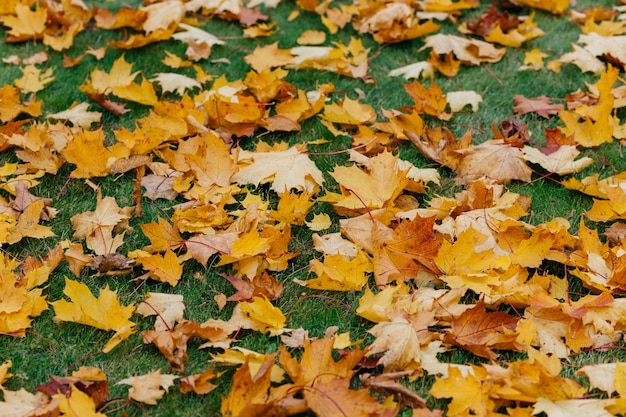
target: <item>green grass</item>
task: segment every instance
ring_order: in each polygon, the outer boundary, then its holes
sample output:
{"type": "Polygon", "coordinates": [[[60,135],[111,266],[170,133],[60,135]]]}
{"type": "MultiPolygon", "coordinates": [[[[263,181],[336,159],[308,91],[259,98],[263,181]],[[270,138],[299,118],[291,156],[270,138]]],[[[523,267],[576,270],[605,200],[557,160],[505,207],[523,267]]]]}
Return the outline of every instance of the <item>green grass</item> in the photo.
{"type": "MultiPolygon", "coordinates": [[[[54,324],[52,308],[36,319],[24,338],[0,337],[0,360],[13,360],[12,377],[5,385],[9,390],[23,388],[32,391],[55,375],[67,375],[80,366],[98,366],[105,372],[110,383],[110,400],[127,397],[127,387],[114,384],[121,379],[159,369],[168,373],[168,361],[151,345],[143,345],[139,331],[108,354],[100,352],[110,335],[94,328],[72,323],[54,324]]],[[[465,112],[454,116],[450,122],[428,119],[429,126],[445,125],[459,136],[472,127],[476,143],[492,138],[491,126],[512,116],[513,95],[562,97],[597,79],[573,66],[565,64],[558,75],[545,69],[537,72],[517,72],[525,51],[537,48],[549,52],[553,60],[569,50],[581,31],[565,18],[538,11],[535,19],[547,35],[526,43],[519,51],[509,48],[502,62],[474,67],[463,67],[457,76],[449,79],[437,75],[435,81],[444,91],[475,90],[483,95],[483,103],[476,113],[465,112]]],[[[287,327],[308,329],[312,337],[322,337],[329,326],[338,326],[340,332],[351,332],[352,340],[365,339],[372,324],[354,315],[361,292],[338,293],[309,290],[293,283],[293,278],[306,279],[312,275],[306,269],[309,259],[320,256],[312,247],[310,230],[297,226],[292,229],[291,250],[301,253],[286,270],[275,274],[278,281],[284,283],[284,294],[275,304],[287,317],[287,327]]],[[[374,83],[369,84],[330,73],[311,70],[291,70],[286,80],[299,88],[312,89],[318,84],[333,82],[337,92],[330,96],[334,100],[358,97],[357,89],[365,92],[364,102],[373,106],[377,111],[411,105],[411,98],[403,89],[404,79],[387,77],[388,70],[428,58],[428,51],[420,51],[424,40],[417,39],[384,47],[369,65],[374,83]]],[[[185,295],[186,319],[202,322],[210,318],[229,319],[232,305],[219,312],[213,297],[221,293],[232,294],[232,286],[217,273],[231,272],[229,268],[205,268],[192,261],[185,263],[183,279],[176,288],[151,281],[136,283],[129,280],[129,276],[99,277],[85,272],[81,278],[93,291],[107,284],[117,290],[123,304],[142,301],[146,292],[171,292],[185,295]]],[[[182,57],[185,48],[177,41],[171,40],[124,52],[110,47],[102,62],[89,56],[73,69],[62,69],[63,53],[54,53],[46,66],[53,68],[56,80],[36,96],[43,101],[44,115],[64,110],[73,103],[88,100],[78,89],[94,68],[109,70],[114,60],[122,55],[149,79],[157,73],[171,71],[160,62],[165,49],[182,57]]],[[[242,59],[258,45],[278,41],[281,48],[295,47],[295,40],[304,29],[324,29],[317,14],[302,12],[297,20],[288,23],[287,16],[297,5],[285,2],[269,12],[272,21],[278,22],[279,31],[267,39],[255,40],[242,38],[239,24],[206,18],[205,30],[226,39],[226,45],[215,47],[210,59],[227,58],[231,64],[202,62],[203,69],[216,78],[225,73],[230,82],[243,78],[250,67],[242,59]]],[[[69,218],[76,214],[95,209],[96,193],[82,180],[69,178],[72,168],[66,163],[56,176],[46,176],[40,185],[31,190],[34,195],[52,198],[59,215],[50,223],[57,237],[43,240],[26,239],[14,245],[3,245],[1,249],[13,257],[42,256],[58,241],[73,238],[69,218]]],[[[532,224],[539,224],[555,217],[564,217],[570,221],[572,233],[576,232],[583,212],[591,207],[590,198],[564,188],[554,179],[535,175],[532,184],[514,183],[507,187],[513,192],[532,196],[531,212],[525,220],[532,224]]],[[[219,415],[220,398],[229,392],[232,370],[221,379],[216,390],[205,396],[183,395],[174,387],[157,406],[138,406],[122,401],[113,403],[104,412],[120,407],[113,415],[187,416],[196,415],[219,415]]],[[[290,134],[275,133],[239,140],[238,145],[252,150],[258,140],[295,143],[327,138],[329,143],[309,147],[312,159],[325,174],[328,188],[337,185],[328,174],[334,166],[347,164],[347,155],[335,152],[350,147],[350,138],[334,138],[315,117],[303,122],[301,132],[290,134]]],[[[599,171],[603,178],[626,170],[626,162],[621,156],[618,142],[583,152],[597,162],[575,177],[580,178],[599,171]]],[[[130,220],[134,230],[127,235],[121,253],[141,248],[149,243],[138,226],[172,212],[170,203],[143,200],[143,217],[130,220]]],[[[90,179],[102,189],[102,196],[114,196],[121,207],[132,205],[132,175],[127,175],[90,179]]],[[[91,27],[77,36],[74,46],[66,53],[73,58],[89,47],[106,46],[106,40],[122,40],[124,31],[105,31],[91,27]]],[[[280,344],[279,337],[247,331],[239,335],[236,345],[260,352],[275,352],[280,344]]],[[[120,118],[103,111],[102,124],[108,132],[117,127],[134,128],[136,120],[149,112],[146,106],[127,104],[131,112],[120,118]]],[[[186,374],[200,372],[206,368],[215,349],[198,350],[201,341],[192,340],[189,344],[186,374]]],[[[51,276],[45,290],[49,301],[62,299],[64,276],[73,277],[64,261],[51,276]]],[[[39,41],[18,44],[0,43],[0,59],[15,54],[25,57],[46,49],[39,41]]],[[[571,377],[577,365],[620,359],[616,352],[585,353],[575,356],[563,374],[571,377]]],[[[555,119],[545,120],[532,114],[517,118],[528,126],[534,140],[542,144],[544,129],[559,124],[555,119]]],[[[442,186],[430,189],[424,200],[437,196],[453,196],[462,189],[452,183],[453,173],[441,168],[442,186]]],[[[402,157],[421,167],[435,167],[407,142],[395,149],[402,157]]],[[[11,84],[21,73],[16,66],[0,64],[0,84],[11,84]]],[[[458,349],[442,358],[459,363],[474,362],[476,357],[458,349]]],[[[425,376],[411,386],[425,398],[434,378],[425,376]]],[[[338,217],[329,205],[317,203],[309,213],[326,212],[333,215],[333,231],[338,231],[338,217]]],[[[141,1],[91,1],[90,3],[114,10],[122,4],[138,6],[141,1]]],[[[331,39],[344,42],[357,35],[349,25],[331,39]]],[[[488,7],[491,2],[483,1],[480,9],[462,14],[461,21],[470,21],[488,7]]],[[[138,331],[149,330],[154,319],[135,316],[138,331]]],[[[365,34],[362,41],[374,54],[382,47],[365,34]]],[[[11,149],[0,155],[2,161],[16,161],[11,149]]],[[[446,402],[429,398],[429,407],[443,408],[446,402]]],[[[600,4],[591,0],[579,0],[577,8],[600,4]]],[[[447,22],[442,32],[454,33],[456,29],[447,22]]],[[[277,201],[265,186],[259,190],[277,201]]],[[[615,3],[609,0],[601,2],[607,7],[615,3]]],[[[605,225],[591,224],[594,229],[605,225]]],[[[511,359],[522,356],[507,354],[511,359]]]]}

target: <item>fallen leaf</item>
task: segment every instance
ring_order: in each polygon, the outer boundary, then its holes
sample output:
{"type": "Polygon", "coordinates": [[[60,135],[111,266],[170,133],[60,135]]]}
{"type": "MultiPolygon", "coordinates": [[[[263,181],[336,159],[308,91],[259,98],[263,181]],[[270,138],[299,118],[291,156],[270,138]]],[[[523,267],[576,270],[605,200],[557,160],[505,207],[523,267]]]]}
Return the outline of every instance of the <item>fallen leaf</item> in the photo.
{"type": "Polygon", "coordinates": [[[57,322],[62,321],[75,322],[108,331],[112,330],[116,333],[103,348],[104,353],[110,352],[114,347],[134,333],[134,323],[129,320],[135,309],[133,304],[126,306],[121,305],[116,295],[116,291],[112,291],[106,286],[100,290],[100,295],[96,298],[85,284],[65,278],[65,287],[63,292],[71,301],[67,301],[63,299],[50,303],[55,310],[54,320],[57,322]]]}
{"type": "Polygon", "coordinates": [[[146,404],[155,405],[159,399],[160,400],[179,377],[175,375],[165,374],[161,374],[159,370],[144,375],[136,376],[123,379],[117,382],[118,385],[123,384],[132,386],[129,389],[129,398],[146,404]]]}

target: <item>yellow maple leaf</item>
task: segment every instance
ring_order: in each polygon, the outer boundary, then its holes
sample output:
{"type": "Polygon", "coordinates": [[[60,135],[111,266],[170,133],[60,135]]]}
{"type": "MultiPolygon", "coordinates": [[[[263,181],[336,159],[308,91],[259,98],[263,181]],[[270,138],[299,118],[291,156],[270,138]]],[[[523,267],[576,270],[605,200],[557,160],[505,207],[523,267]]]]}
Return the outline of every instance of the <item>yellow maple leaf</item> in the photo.
{"type": "Polygon", "coordinates": [[[92,397],[88,394],[82,391],[72,384],[70,387],[69,393],[60,393],[53,395],[52,399],[60,400],[58,407],[61,417],[106,417],[106,415],[96,411],[96,406],[92,397]]]}
{"type": "Polygon", "coordinates": [[[133,209],[132,207],[128,207],[120,208],[113,197],[108,197],[102,198],[99,192],[98,194],[96,210],[92,212],[86,212],[75,215],[70,219],[74,232],[74,237],[80,239],[86,239],[87,247],[94,251],[97,255],[103,255],[115,252],[123,242],[124,233],[127,227],[127,222],[133,209]],[[114,232],[118,233],[114,236],[114,232]]]}
{"type": "Polygon", "coordinates": [[[325,106],[322,118],[332,123],[349,124],[356,125],[367,124],[375,120],[376,116],[376,112],[373,107],[367,104],[358,103],[358,100],[352,100],[347,97],[339,103],[341,104],[332,103],[325,106]]]}
{"type": "Polygon", "coordinates": [[[619,126],[619,120],[616,116],[612,114],[615,99],[612,93],[612,88],[618,77],[618,70],[612,66],[608,66],[606,71],[601,74],[600,79],[595,85],[598,91],[598,101],[596,105],[581,106],[572,111],[560,110],[559,115],[560,119],[565,123],[565,127],[559,128],[565,136],[573,135],[575,141],[579,144],[585,147],[591,147],[598,146],[604,143],[611,142],[619,126]]]}
{"type": "Polygon", "coordinates": [[[48,17],[47,8],[37,6],[35,10],[31,10],[27,4],[19,3],[15,6],[15,16],[12,15],[4,16],[2,20],[3,25],[9,27],[7,42],[19,42],[31,39],[36,39],[41,38],[46,28],[46,24],[48,17]]]}
{"type": "Polygon", "coordinates": [[[44,311],[48,309],[46,301],[46,297],[42,295],[42,288],[35,288],[42,284],[47,280],[50,268],[46,271],[42,271],[42,279],[32,282],[14,271],[20,266],[19,262],[11,258],[7,255],[0,253],[0,273],[3,278],[0,281],[0,333],[9,334],[16,336],[25,336],[25,331],[30,325],[33,317],[37,317],[44,311]]]}
{"type": "Polygon", "coordinates": [[[366,355],[373,355],[384,352],[383,356],[377,362],[378,365],[384,365],[384,372],[392,372],[402,370],[412,370],[419,369],[420,353],[420,343],[416,331],[411,322],[401,317],[394,318],[394,320],[380,323],[367,331],[377,339],[366,348],[366,355]]]}
{"type": "Polygon", "coordinates": [[[158,103],[158,99],[156,92],[152,83],[142,76],[142,81],[140,85],[134,82],[127,85],[121,85],[112,87],[111,92],[118,97],[124,99],[146,105],[153,106],[158,103]]]}
{"type": "Polygon", "coordinates": [[[484,37],[485,41],[497,43],[504,46],[509,46],[518,48],[521,47],[524,42],[543,36],[545,32],[538,28],[537,23],[533,21],[534,14],[531,14],[528,18],[515,28],[504,33],[499,24],[495,25],[495,28],[484,37]]]}
{"type": "MultiPolygon", "coordinates": [[[[461,371],[456,367],[448,366],[448,376],[445,378],[437,378],[435,382],[429,391],[429,394],[436,398],[450,398],[453,400],[448,404],[447,411],[449,415],[460,415],[463,413],[471,414],[471,411],[478,415],[487,415],[494,409],[495,405],[494,401],[489,398],[488,386],[484,386],[479,376],[472,374],[462,375],[461,371]]],[[[473,366],[474,371],[477,372],[480,368],[473,366]]]]}
{"type": "MultiPolygon", "coordinates": [[[[247,362],[250,377],[254,378],[258,371],[259,371],[269,355],[263,354],[237,346],[226,349],[222,353],[214,354],[211,358],[211,362],[219,363],[220,365],[231,366],[240,366],[247,362]]],[[[273,367],[271,371],[271,380],[274,382],[279,383],[284,380],[284,371],[279,367],[273,367]]]]}
{"type": "Polygon", "coordinates": [[[283,222],[294,225],[303,225],[308,211],[315,203],[311,193],[304,192],[299,194],[292,192],[288,193],[280,193],[280,199],[276,210],[272,210],[269,214],[270,217],[280,222],[283,222]]]}
{"type": "Polygon", "coordinates": [[[76,166],[71,175],[75,178],[86,178],[106,176],[109,172],[111,167],[116,160],[129,156],[130,150],[124,146],[114,146],[106,147],[104,144],[105,140],[105,136],[102,129],[92,131],[84,130],[75,133],[68,142],[66,146],[61,152],[68,162],[72,163],[76,166]]]}
{"type": "Polygon", "coordinates": [[[63,29],[57,36],[46,33],[44,35],[43,41],[45,45],[49,46],[56,51],[60,51],[71,48],[74,42],[74,39],[77,34],[83,30],[84,24],[82,23],[74,23],[70,25],[63,27],[63,29]]]}
{"type": "Polygon", "coordinates": [[[295,281],[310,288],[325,290],[346,291],[359,291],[364,287],[368,280],[368,273],[373,272],[373,266],[370,257],[364,252],[359,250],[353,259],[347,259],[342,254],[329,255],[325,256],[324,262],[314,259],[309,262],[309,270],[315,273],[318,277],[314,279],[303,281],[295,281]]]}
{"type": "Polygon", "coordinates": [[[0,121],[6,123],[16,118],[20,113],[25,113],[35,117],[42,115],[41,106],[42,102],[40,101],[23,102],[21,99],[20,91],[19,89],[7,84],[0,88],[0,121]]]}
{"type": "Polygon", "coordinates": [[[283,314],[280,309],[272,305],[270,301],[264,296],[254,296],[251,302],[240,303],[241,311],[247,315],[251,319],[255,326],[254,329],[264,332],[276,332],[284,329],[286,322],[286,318],[283,314]]]}
{"type": "Polygon", "coordinates": [[[544,64],[544,58],[548,57],[548,54],[544,53],[539,48],[535,48],[531,50],[526,52],[525,52],[523,64],[524,64],[524,69],[538,69],[543,68],[544,64]]]}
{"type": "Polygon", "coordinates": [[[34,65],[28,65],[22,69],[21,67],[22,76],[14,81],[14,84],[23,91],[29,93],[34,93],[42,90],[55,79],[52,68],[48,68],[43,72],[34,65]]]}
{"type": "Polygon", "coordinates": [[[65,277],[65,287],[63,292],[71,301],[63,299],[50,303],[55,311],[54,322],[62,321],[73,322],[90,326],[107,331],[115,331],[114,335],[103,348],[104,353],[109,352],[122,341],[126,339],[135,332],[133,328],[135,324],[129,320],[135,309],[134,303],[127,306],[121,305],[116,295],[116,291],[109,290],[108,285],[101,289],[98,298],[93,295],[86,284],[71,280],[65,277]]]}
{"type": "Polygon", "coordinates": [[[11,228],[7,237],[6,238],[6,243],[13,244],[19,242],[23,237],[43,238],[55,236],[51,228],[52,227],[39,225],[42,211],[45,206],[45,201],[41,199],[30,203],[26,209],[21,213],[17,220],[17,223],[11,228]]]}
{"type": "Polygon", "coordinates": [[[90,94],[105,94],[110,93],[111,89],[115,87],[127,86],[131,84],[140,72],[141,71],[131,72],[134,65],[127,63],[123,54],[121,57],[115,60],[109,73],[95,68],[90,74],[90,79],[86,81],[83,85],[79,86],[80,91],[90,94]]]}
{"type": "Polygon", "coordinates": [[[367,171],[355,166],[350,167],[336,166],[331,175],[341,186],[342,194],[338,194],[327,192],[326,196],[319,200],[331,202],[334,206],[353,210],[361,210],[376,209],[391,205],[396,198],[402,193],[409,181],[406,175],[408,171],[400,168],[400,160],[390,152],[385,151],[369,159],[366,167],[367,171]]]}
{"type": "Polygon", "coordinates": [[[563,13],[568,8],[570,4],[570,0],[516,0],[516,4],[517,3],[552,12],[552,13],[559,14],[563,13]]]}
{"type": "MultiPolygon", "coordinates": [[[[182,276],[183,268],[181,261],[172,250],[169,249],[165,251],[164,255],[156,254],[145,256],[138,256],[136,260],[138,264],[142,266],[145,270],[149,271],[149,276],[156,281],[165,282],[175,287],[182,276]]],[[[129,252],[129,258],[131,255],[129,252]]]]}

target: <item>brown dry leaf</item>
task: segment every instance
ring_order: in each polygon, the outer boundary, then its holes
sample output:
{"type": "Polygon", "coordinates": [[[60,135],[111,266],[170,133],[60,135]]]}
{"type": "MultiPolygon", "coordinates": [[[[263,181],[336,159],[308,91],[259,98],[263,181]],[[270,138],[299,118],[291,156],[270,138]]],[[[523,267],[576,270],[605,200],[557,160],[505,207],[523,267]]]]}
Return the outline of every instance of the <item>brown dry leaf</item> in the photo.
{"type": "Polygon", "coordinates": [[[437,255],[441,243],[440,238],[434,233],[435,217],[425,218],[417,216],[413,220],[400,222],[389,239],[375,241],[374,268],[376,275],[376,281],[379,285],[392,282],[396,279],[407,281],[412,279],[421,284],[423,280],[431,280],[433,275],[442,273],[432,259],[437,255]]]}
{"type": "Polygon", "coordinates": [[[179,376],[167,374],[161,374],[159,370],[144,375],[136,376],[123,379],[115,383],[118,385],[123,384],[132,386],[129,389],[129,398],[143,403],[153,405],[165,395],[174,382],[179,376]]]}
{"type": "Polygon", "coordinates": [[[180,388],[180,392],[184,394],[191,392],[201,395],[207,394],[219,386],[210,382],[211,381],[222,376],[224,372],[217,372],[212,367],[201,373],[190,375],[183,377],[179,380],[180,388]]]}
{"type": "Polygon", "coordinates": [[[489,312],[485,311],[484,299],[474,306],[452,320],[450,329],[444,338],[445,342],[457,345],[479,356],[492,359],[498,358],[493,349],[512,350],[522,350],[522,346],[516,342],[517,334],[515,330],[520,317],[515,317],[503,312],[489,312]]]}
{"type": "Polygon", "coordinates": [[[534,98],[528,98],[521,95],[514,95],[514,104],[513,111],[517,114],[537,113],[540,117],[549,118],[551,115],[555,115],[563,109],[563,105],[550,103],[550,99],[546,96],[542,96],[534,98]]]}
{"type": "Polygon", "coordinates": [[[532,171],[524,162],[524,155],[521,149],[510,145],[502,140],[490,140],[478,145],[457,151],[462,157],[461,161],[457,169],[458,179],[464,182],[471,181],[483,177],[497,180],[507,183],[513,180],[520,180],[526,182],[531,182],[532,171]]]}
{"type": "Polygon", "coordinates": [[[230,282],[237,291],[237,292],[226,299],[229,301],[250,301],[256,296],[260,296],[268,298],[270,300],[275,300],[279,298],[282,292],[283,285],[279,283],[265,271],[258,277],[256,277],[251,281],[244,278],[240,278],[235,276],[223,274],[222,276],[230,282]]]}
{"type": "Polygon", "coordinates": [[[230,331],[210,324],[201,324],[186,320],[181,320],[173,329],[160,331],[152,330],[143,333],[142,336],[144,344],[153,343],[169,362],[173,370],[184,371],[185,365],[187,358],[187,343],[192,337],[196,337],[214,342],[223,342],[227,340],[230,331]]]}

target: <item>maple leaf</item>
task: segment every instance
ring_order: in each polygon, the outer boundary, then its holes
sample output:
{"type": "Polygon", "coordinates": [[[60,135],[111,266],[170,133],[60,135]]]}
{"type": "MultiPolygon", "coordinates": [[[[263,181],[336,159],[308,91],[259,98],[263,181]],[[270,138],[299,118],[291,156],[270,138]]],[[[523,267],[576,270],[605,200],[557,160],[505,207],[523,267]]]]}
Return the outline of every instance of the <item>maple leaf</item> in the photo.
{"type": "Polygon", "coordinates": [[[149,81],[155,82],[161,86],[163,94],[170,92],[175,92],[177,95],[182,96],[186,90],[202,87],[200,83],[193,79],[178,73],[159,73],[149,81]]]}
{"type": "Polygon", "coordinates": [[[340,291],[359,291],[364,287],[368,279],[367,273],[373,271],[372,262],[369,256],[362,251],[357,251],[356,257],[347,260],[342,254],[326,255],[323,262],[313,259],[309,262],[309,270],[315,273],[318,277],[314,279],[304,281],[298,280],[294,281],[310,288],[340,291]]]}
{"type": "Polygon", "coordinates": [[[421,61],[401,67],[399,67],[394,69],[389,72],[388,75],[393,77],[398,76],[402,76],[406,79],[410,79],[412,78],[419,79],[434,78],[434,66],[430,63],[425,61],[421,61]]]}
{"type": "Polygon", "coordinates": [[[181,393],[185,394],[191,392],[201,395],[207,394],[219,386],[209,382],[220,377],[225,372],[217,372],[212,368],[210,368],[198,374],[189,375],[179,380],[181,393]]]}
{"type": "Polygon", "coordinates": [[[46,28],[46,22],[48,17],[47,8],[38,6],[33,11],[27,4],[17,3],[14,8],[15,16],[11,15],[3,16],[2,23],[11,29],[8,32],[9,36],[6,41],[13,42],[19,42],[31,39],[37,39],[41,38],[46,28]]]}
{"type": "Polygon", "coordinates": [[[128,254],[130,258],[135,258],[137,264],[142,266],[148,272],[147,275],[156,281],[168,283],[173,287],[177,285],[182,276],[183,268],[182,262],[184,259],[179,258],[172,250],[167,249],[163,255],[157,254],[144,254],[137,251],[128,254]]]}
{"type": "Polygon", "coordinates": [[[384,366],[384,372],[392,372],[400,370],[411,370],[419,369],[420,353],[420,343],[415,329],[410,322],[403,318],[398,317],[391,321],[379,323],[367,332],[371,334],[377,339],[366,348],[366,355],[374,355],[378,353],[384,352],[384,355],[379,359],[377,363],[384,366]]]}
{"type": "Polygon", "coordinates": [[[120,86],[126,86],[131,84],[140,72],[141,71],[132,72],[132,66],[134,65],[127,63],[123,54],[121,57],[114,61],[110,73],[97,69],[92,70],[90,74],[91,79],[81,86],[79,88],[80,91],[93,94],[102,94],[109,93],[112,88],[120,86]]]}
{"type": "Polygon", "coordinates": [[[542,412],[549,417],[563,417],[570,416],[574,414],[583,417],[609,417],[613,415],[606,410],[604,406],[608,405],[607,401],[592,399],[572,399],[568,400],[554,401],[544,398],[539,398],[533,408],[533,416],[542,412]]]}
{"type": "Polygon", "coordinates": [[[380,43],[387,43],[398,42],[416,38],[436,31],[441,27],[431,19],[421,24],[414,16],[414,11],[409,5],[402,3],[390,3],[383,6],[362,7],[358,16],[358,20],[354,23],[354,27],[361,33],[371,33],[376,41],[380,43]]]}
{"type": "Polygon", "coordinates": [[[450,343],[458,345],[471,352],[479,356],[494,359],[498,356],[491,349],[521,350],[521,346],[517,344],[516,339],[517,335],[514,331],[519,318],[511,316],[503,312],[486,312],[483,299],[473,307],[467,310],[458,317],[453,319],[451,323],[451,329],[445,336],[444,341],[450,343]]]}
{"type": "Polygon", "coordinates": [[[46,118],[61,120],[66,120],[74,125],[82,127],[88,127],[94,123],[99,123],[102,115],[100,112],[92,112],[88,111],[89,104],[85,102],[75,104],[70,108],[66,110],[52,114],[46,115],[46,118]]]}
{"type": "Polygon", "coordinates": [[[166,0],[158,3],[153,3],[143,7],[141,9],[147,13],[146,19],[143,23],[142,28],[145,32],[150,33],[159,29],[164,29],[179,23],[185,14],[185,8],[182,1],[178,0],[166,0]]]}
{"type": "Polygon", "coordinates": [[[495,47],[492,43],[476,40],[471,40],[460,36],[452,35],[437,34],[429,36],[425,40],[425,44],[421,49],[431,48],[437,55],[445,55],[452,52],[456,58],[463,63],[470,65],[478,65],[482,62],[497,62],[501,60],[507,50],[495,47]]]}
{"type": "Polygon", "coordinates": [[[80,239],[86,239],[87,247],[93,250],[96,254],[101,255],[115,252],[119,246],[123,243],[123,232],[113,236],[113,232],[118,232],[127,228],[127,221],[130,217],[133,207],[128,207],[120,208],[113,197],[103,197],[98,192],[96,210],[92,212],[86,212],[75,215],[70,219],[74,232],[74,237],[80,239]]]}
{"type": "MultiPolygon", "coordinates": [[[[449,366],[447,378],[437,378],[428,393],[436,398],[450,398],[453,400],[448,404],[447,411],[448,415],[462,415],[462,413],[472,412],[481,415],[486,415],[493,410],[495,405],[494,401],[490,399],[482,382],[478,376],[472,374],[462,375],[461,371],[455,367],[449,366]]],[[[472,368],[476,371],[476,366],[472,368]]]]}
{"type": "Polygon", "coordinates": [[[269,389],[271,385],[271,372],[274,366],[275,354],[267,356],[259,371],[252,376],[247,361],[234,374],[231,388],[227,397],[223,398],[220,408],[221,414],[236,417],[260,417],[268,415],[273,412],[275,405],[270,399],[269,389]]]}
{"type": "Polygon", "coordinates": [[[256,296],[266,297],[271,300],[275,300],[279,298],[282,292],[283,285],[279,283],[265,271],[260,276],[251,281],[230,275],[223,275],[223,277],[229,281],[238,292],[227,298],[228,301],[250,301],[256,296]]]}
{"type": "Polygon", "coordinates": [[[154,327],[155,331],[161,331],[173,328],[176,322],[182,321],[185,308],[184,300],[182,295],[174,294],[157,293],[149,292],[147,298],[137,306],[136,313],[145,317],[147,316],[156,315],[155,323],[154,327]]]}
{"type": "Polygon", "coordinates": [[[22,113],[30,114],[32,116],[36,117],[42,115],[41,106],[42,102],[40,101],[23,102],[21,99],[19,89],[7,84],[0,88],[0,121],[6,123],[14,119],[22,113]]]}
{"type": "Polygon", "coordinates": [[[159,370],[143,375],[130,377],[121,380],[117,382],[118,386],[120,384],[130,385],[128,397],[133,400],[152,405],[156,404],[158,400],[160,400],[179,377],[174,375],[166,374],[161,374],[159,370]]]}
{"type": "Polygon", "coordinates": [[[253,328],[265,333],[266,332],[278,332],[285,328],[286,318],[280,309],[272,305],[268,299],[263,295],[260,296],[254,296],[250,302],[241,303],[240,306],[242,312],[251,320],[254,327],[253,328]]]}
{"type": "Polygon", "coordinates": [[[186,320],[180,320],[174,328],[160,331],[152,330],[144,332],[142,336],[144,344],[153,343],[169,362],[171,367],[175,370],[184,371],[187,358],[187,342],[193,337],[201,338],[216,343],[223,342],[227,340],[228,335],[227,331],[220,327],[209,324],[201,324],[186,320]]]}
{"type": "Polygon", "coordinates": [[[364,352],[358,349],[350,351],[338,361],[334,361],[332,354],[334,338],[329,337],[321,339],[316,339],[310,342],[304,340],[304,350],[300,361],[294,358],[281,345],[279,361],[294,383],[280,387],[291,392],[297,391],[301,392],[308,407],[318,415],[333,416],[351,415],[361,417],[369,416],[382,409],[381,404],[364,389],[356,390],[350,389],[350,380],[355,372],[353,368],[363,356],[364,352]]]}
{"type": "Polygon", "coordinates": [[[392,204],[395,199],[400,195],[408,183],[407,172],[400,167],[400,159],[389,152],[385,151],[367,161],[366,171],[355,165],[351,167],[335,166],[331,175],[341,186],[342,194],[328,193],[320,201],[329,201],[336,207],[354,210],[378,209],[392,204]]]}
{"type": "Polygon", "coordinates": [[[180,23],[178,26],[179,29],[184,29],[184,31],[178,32],[171,36],[174,39],[189,43],[191,41],[199,45],[205,44],[206,46],[221,45],[225,43],[215,36],[199,28],[189,25],[185,23],[180,23]]]}
{"type": "Polygon", "coordinates": [[[117,146],[105,147],[104,143],[105,139],[104,133],[101,129],[91,131],[84,130],[76,133],[68,142],[65,148],[61,150],[61,154],[66,158],[66,160],[76,166],[71,175],[77,178],[88,178],[107,175],[115,160],[128,156],[129,150],[124,146],[117,146]]]}
{"type": "Polygon", "coordinates": [[[15,271],[19,265],[17,261],[4,254],[0,254],[0,266],[3,278],[0,282],[0,293],[4,295],[0,301],[0,332],[17,336],[25,336],[25,331],[31,324],[32,318],[39,316],[43,311],[47,310],[46,299],[41,288],[36,288],[46,282],[51,269],[47,268],[37,271],[38,279],[34,280],[30,277],[31,273],[24,275],[15,271]]]}
{"type": "Polygon", "coordinates": [[[303,150],[294,146],[285,151],[271,152],[252,152],[241,150],[238,156],[238,163],[242,165],[232,177],[232,181],[241,184],[252,184],[256,186],[262,183],[272,182],[271,189],[278,193],[287,192],[292,189],[313,193],[324,181],[322,173],[303,150]]]}
{"type": "Polygon", "coordinates": [[[462,157],[461,161],[457,169],[460,180],[465,181],[476,179],[482,177],[486,177],[507,183],[513,180],[520,180],[526,182],[531,182],[532,171],[523,161],[524,156],[522,150],[516,147],[510,145],[502,140],[490,140],[478,145],[457,151],[462,157]]]}
{"type": "Polygon", "coordinates": [[[109,290],[108,285],[101,289],[98,297],[94,296],[85,284],[65,278],[65,287],[63,292],[71,301],[67,301],[63,299],[50,303],[55,309],[54,321],[68,321],[87,325],[108,331],[113,330],[115,334],[102,349],[104,353],[111,351],[114,347],[134,333],[134,323],[129,320],[135,309],[135,305],[122,306],[116,296],[116,291],[109,290]]]}
{"type": "Polygon", "coordinates": [[[55,80],[56,77],[52,75],[53,73],[53,69],[49,68],[43,72],[33,65],[28,65],[21,69],[22,73],[22,77],[18,78],[14,81],[15,86],[27,93],[35,93],[42,90],[50,83],[55,80]]]}
{"type": "Polygon", "coordinates": [[[4,417],[19,417],[33,415],[33,413],[39,410],[46,410],[50,400],[48,396],[40,392],[33,394],[22,388],[17,391],[2,389],[4,399],[0,403],[4,417]]]}
{"type": "Polygon", "coordinates": [[[560,14],[564,12],[570,5],[569,0],[549,0],[545,1],[541,0],[515,0],[515,2],[521,4],[529,6],[540,9],[549,11],[553,13],[560,14]]]}
{"type": "Polygon", "coordinates": [[[522,149],[525,159],[529,162],[538,164],[548,171],[561,175],[571,174],[582,170],[590,165],[594,162],[590,157],[584,157],[576,160],[580,153],[575,146],[564,145],[548,155],[533,147],[525,146],[522,149]]]}
{"type": "Polygon", "coordinates": [[[551,104],[549,98],[545,96],[541,96],[536,98],[528,98],[521,95],[516,95],[513,97],[514,103],[513,111],[518,114],[536,113],[540,116],[546,118],[556,114],[563,109],[563,106],[559,104],[551,104]]]}
{"type": "Polygon", "coordinates": [[[42,215],[46,203],[42,198],[29,204],[19,216],[17,219],[17,223],[10,228],[9,232],[4,241],[9,244],[17,243],[25,237],[31,237],[40,239],[43,238],[55,236],[50,226],[43,226],[38,224],[42,215]]]}
{"type": "Polygon", "coordinates": [[[433,229],[436,217],[424,218],[417,216],[412,220],[400,222],[389,238],[375,239],[374,270],[376,274],[376,280],[378,284],[384,284],[399,278],[405,281],[413,279],[419,282],[429,280],[433,275],[441,272],[433,260],[437,253],[441,244],[433,229]]]}

